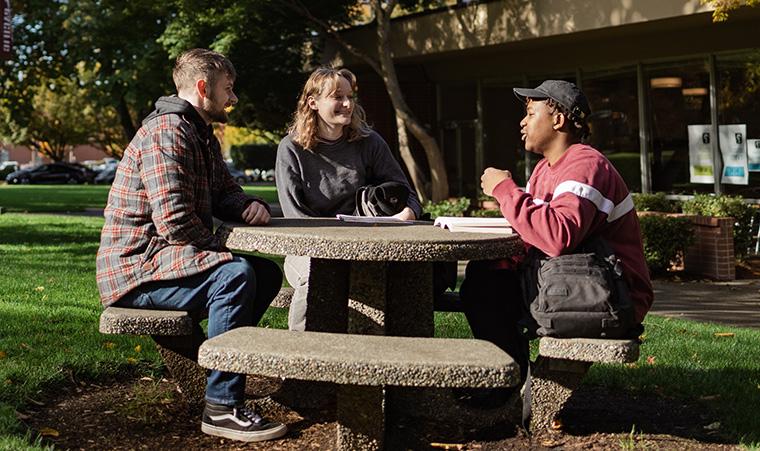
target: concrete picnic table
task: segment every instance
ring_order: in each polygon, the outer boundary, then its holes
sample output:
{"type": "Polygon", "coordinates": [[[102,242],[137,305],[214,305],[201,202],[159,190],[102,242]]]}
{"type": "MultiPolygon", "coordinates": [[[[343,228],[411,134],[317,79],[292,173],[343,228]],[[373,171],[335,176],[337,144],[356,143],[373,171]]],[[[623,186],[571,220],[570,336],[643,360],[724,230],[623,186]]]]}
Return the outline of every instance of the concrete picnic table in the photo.
{"type": "Polygon", "coordinates": [[[433,298],[433,263],[441,261],[476,260],[504,258],[523,252],[523,243],[516,234],[453,233],[426,222],[374,223],[346,222],[330,218],[273,218],[267,226],[253,226],[231,223],[221,224],[219,232],[226,246],[232,250],[283,255],[311,256],[306,331],[341,332],[404,336],[432,336],[434,331],[433,298]]]}
{"type": "MultiPolygon", "coordinates": [[[[240,251],[311,257],[306,331],[406,337],[433,337],[434,330],[433,262],[504,258],[523,252],[523,242],[514,234],[453,233],[425,222],[375,223],[346,222],[329,218],[273,218],[267,226],[257,226],[229,223],[222,224],[218,231],[228,249],[240,251]]],[[[350,355],[327,342],[331,334],[313,337],[321,343],[315,347],[320,352],[305,359],[312,365],[321,358],[330,361],[337,359],[357,374],[368,365],[373,368],[370,373],[373,379],[384,371],[393,373],[394,383],[384,389],[378,380],[364,381],[366,385],[340,385],[337,390],[338,444],[339,449],[382,449],[385,423],[393,424],[396,413],[414,411],[427,418],[440,418],[442,406],[432,392],[408,391],[401,387],[412,381],[400,380],[409,372],[399,370],[399,365],[388,368],[374,360],[392,348],[398,338],[384,337],[380,347],[362,346],[354,351],[366,356],[353,363],[350,355]]],[[[424,342],[426,349],[421,355],[408,354],[400,368],[423,366],[435,376],[435,386],[450,386],[451,381],[443,381],[446,365],[417,360],[433,356],[437,349],[455,367],[454,361],[469,356],[459,354],[461,346],[471,345],[478,348],[491,345],[489,364],[500,366],[499,373],[507,375],[499,384],[513,384],[518,376],[517,368],[511,358],[488,343],[471,340],[424,342]]],[[[211,346],[205,353],[214,367],[234,361],[238,371],[255,372],[258,367],[247,363],[273,360],[271,354],[262,358],[262,338],[251,340],[253,332],[237,331],[245,336],[230,338],[236,345],[231,348],[215,341],[214,346],[223,350],[224,359],[215,359],[211,346]]],[[[313,386],[302,386],[295,380],[290,391],[318,397],[313,386]]],[[[493,371],[468,362],[469,384],[477,371],[493,371]]],[[[289,332],[300,348],[308,337],[299,332],[289,332]]],[[[333,374],[320,374],[335,382],[342,382],[333,374]]],[[[313,372],[306,372],[302,379],[315,380],[313,372]]],[[[273,345],[278,349],[284,345],[279,337],[273,345]]],[[[295,356],[289,355],[285,358],[294,365],[295,356]]],[[[404,346],[418,346],[403,341],[404,346]]]]}

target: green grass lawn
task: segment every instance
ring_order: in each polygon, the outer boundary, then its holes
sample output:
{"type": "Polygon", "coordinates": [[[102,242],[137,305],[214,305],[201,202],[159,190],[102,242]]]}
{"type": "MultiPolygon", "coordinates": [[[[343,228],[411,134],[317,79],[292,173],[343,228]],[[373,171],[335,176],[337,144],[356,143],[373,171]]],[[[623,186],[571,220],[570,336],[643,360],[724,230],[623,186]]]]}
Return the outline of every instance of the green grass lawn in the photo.
{"type": "MultiPolygon", "coordinates": [[[[110,186],[105,185],[13,185],[0,184],[0,206],[10,212],[51,212],[82,211],[86,209],[101,209],[105,207],[110,186]]],[[[268,202],[277,202],[277,193],[274,185],[254,185],[242,187],[247,194],[261,197],[268,202]]]]}
{"type": "MultiPolygon", "coordinates": [[[[0,286],[0,382],[0,449],[23,449],[29,443],[16,418],[15,409],[23,410],[44,392],[76,380],[96,381],[119,375],[148,375],[160,372],[163,368],[151,340],[144,337],[103,335],[98,332],[98,319],[101,309],[94,277],[94,258],[103,221],[99,218],[14,214],[0,215],[0,286]]],[[[735,442],[755,446],[760,442],[760,416],[756,413],[760,402],[760,330],[735,328],[650,316],[647,320],[640,361],[632,365],[594,365],[586,382],[632,391],[655,392],[668,396],[706,403],[720,414],[721,432],[735,442]]],[[[469,328],[460,313],[436,313],[436,336],[470,337],[469,328]]],[[[286,326],[286,311],[271,308],[263,320],[265,326],[282,328],[286,326]]]]}

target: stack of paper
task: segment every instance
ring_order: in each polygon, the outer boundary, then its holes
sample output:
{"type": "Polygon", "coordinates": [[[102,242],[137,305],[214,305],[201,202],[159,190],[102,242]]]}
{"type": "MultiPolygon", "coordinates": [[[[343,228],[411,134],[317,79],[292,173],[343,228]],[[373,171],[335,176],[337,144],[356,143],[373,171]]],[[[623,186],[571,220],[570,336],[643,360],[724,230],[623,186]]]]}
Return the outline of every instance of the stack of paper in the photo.
{"type": "Polygon", "coordinates": [[[453,232],[488,233],[505,234],[509,234],[513,233],[511,226],[505,218],[458,217],[439,217],[435,219],[434,225],[440,227],[447,229],[453,232]]]}

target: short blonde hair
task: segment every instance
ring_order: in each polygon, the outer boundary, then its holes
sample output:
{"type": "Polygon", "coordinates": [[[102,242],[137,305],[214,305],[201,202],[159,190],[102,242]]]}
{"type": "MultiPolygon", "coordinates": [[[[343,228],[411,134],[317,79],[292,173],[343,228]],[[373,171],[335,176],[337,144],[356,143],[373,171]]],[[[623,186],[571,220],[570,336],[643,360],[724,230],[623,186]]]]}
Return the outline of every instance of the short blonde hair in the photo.
{"type": "MultiPolygon", "coordinates": [[[[305,84],[298,101],[296,110],[293,116],[293,120],[288,130],[294,141],[305,149],[313,150],[319,142],[318,129],[318,123],[319,119],[318,112],[309,107],[309,97],[317,98],[323,95],[328,95],[334,92],[337,88],[339,78],[345,78],[349,83],[354,94],[357,90],[357,83],[356,76],[347,69],[339,69],[328,67],[321,67],[312,72],[305,84]]],[[[365,111],[354,98],[351,122],[346,126],[349,143],[369,136],[371,129],[365,120],[365,111]]]]}
{"type": "Polygon", "coordinates": [[[206,81],[209,85],[213,85],[220,74],[226,74],[233,82],[236,78],[236,72],[230,60],[220,53],[206,49],[197,48],[186,51],[177,58],[172,75],[177,92],[193,88],[197,80],[202,79],[206,81]]]}

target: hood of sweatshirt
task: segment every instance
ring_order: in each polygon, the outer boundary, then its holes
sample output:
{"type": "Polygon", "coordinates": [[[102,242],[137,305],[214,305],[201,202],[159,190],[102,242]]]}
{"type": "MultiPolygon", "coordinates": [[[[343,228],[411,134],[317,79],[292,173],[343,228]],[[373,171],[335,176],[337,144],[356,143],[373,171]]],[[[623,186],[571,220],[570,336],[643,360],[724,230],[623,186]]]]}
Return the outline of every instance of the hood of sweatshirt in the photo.
{"type": "Polygon", "coordinates": [[[187,120],[194,124],[199,133],[205,137],[213,133],[213,127],[205,122],[193,105],[175,95],[171,96],[161,96],[155,103],[155,110],[148,115],[143,121],[143,125],[158,116],[170,114],[176,114],[182,116],[187,120]]]}

